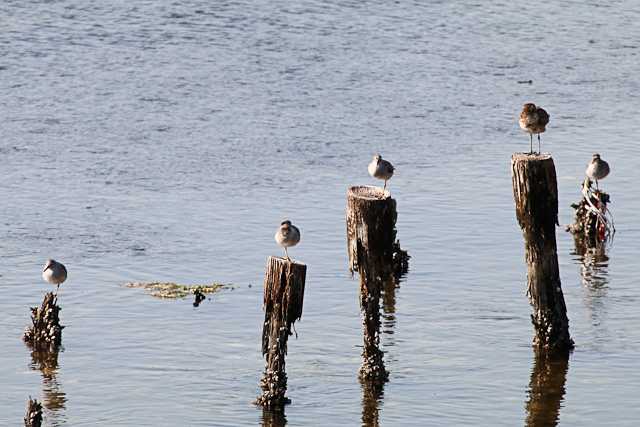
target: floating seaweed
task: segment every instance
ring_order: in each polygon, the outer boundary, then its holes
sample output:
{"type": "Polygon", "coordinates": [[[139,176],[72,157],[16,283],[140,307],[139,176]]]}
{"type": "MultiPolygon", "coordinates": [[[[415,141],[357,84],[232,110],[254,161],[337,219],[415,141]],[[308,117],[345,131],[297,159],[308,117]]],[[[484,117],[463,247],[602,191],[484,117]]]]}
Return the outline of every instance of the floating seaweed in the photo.
{"type": "Polygon", "coordinates": [[[124,285],[129,288],[141,288],[154,297],[164,299],[179,299],[184,298],[190,295],[201,295],[212,294],[224,289],[233,289],[233,285],[214,282],[210,284],[194,285],[183,285],[171,282],[132,282],[124,285]]]}

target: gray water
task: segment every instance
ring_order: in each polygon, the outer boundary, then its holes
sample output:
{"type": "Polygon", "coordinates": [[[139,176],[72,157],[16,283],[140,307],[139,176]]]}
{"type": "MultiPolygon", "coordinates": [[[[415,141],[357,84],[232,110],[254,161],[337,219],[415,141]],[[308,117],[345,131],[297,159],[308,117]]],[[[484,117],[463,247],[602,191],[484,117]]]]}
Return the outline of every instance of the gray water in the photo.
{"type": "Polygon", "coordinates": [[[302,229],[302,242],[289,253],[308,265],[304,313],[286,358],[291,403],[285,412],[287,426],[553,425],[633,426],[640,418],[637,396],[640,379],[640,289],[636,273],[639,224],[638,177],[640,6],[636,1],[531,3],[524,2],[294,1],[5,1],[0,6],[0,183],[0,425],[20,425],[28,395],[44,400],[48,426],[279,425],[252,405],[264,363],[260,353],[262,281],[267,256],[281,254],[272,237],[279,222],[287,216],[302,229]],[[522,236],[515,219],[509,164],[511,152],[528,150],[529,139],[517,126],[517,114],[527,100],[543,106],[552,116],[542,147],[553,154],[558,174],[561,225],[570,223],[585,168],[593,152],[600,152],[613,169],[602,185],[611,195],[617,234],[607,253],[579,255],[570,236],[558,227],[558,248],[562,282],[576,348],[567,365],[553,370],[554,386],[541,396],[529,392],[540,372],[533,351],[522,236]],[[376,151],[397,166],[389,187],[398,204],[398,237],[412,257],[409,271],[385,305],[382,342],[390,380],[377,400],[357,380],[362,338],[357,281],[348,275],[344,213],[348,185],[373,183],[365,168],[376,151]],[[41,369],[19,337],[29,321],[29,306],[38,305],[48,288],[39,277],[47,256],[65,262],[70,274],[60,293],[64,349],[49,369],[41,369]],[[236,284],[194,309],[190,299],[165,302],[123,284],[147,279],[197,283],[216,281],[236,284]],[[547,424],[536,420],[535,398],[543,403],[547,424]]]}

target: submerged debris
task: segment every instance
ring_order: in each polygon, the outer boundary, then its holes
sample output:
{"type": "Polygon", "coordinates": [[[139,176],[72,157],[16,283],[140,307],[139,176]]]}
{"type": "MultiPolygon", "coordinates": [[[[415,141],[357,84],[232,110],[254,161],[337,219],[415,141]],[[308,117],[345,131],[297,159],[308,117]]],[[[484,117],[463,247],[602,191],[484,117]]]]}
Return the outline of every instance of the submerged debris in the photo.
{"type": "Polygon", "coordinates": [[[193,305],[194,307],[198,307],[202,301],[204,301],[206,298],[199,288],[197,288],[194,292],[194,300],[193,305]]]}
{"type": "Polygon", "coordinates": [[[203,300],[205,294],[212,294],[224,289],[233,289],[233,286],[229,284],[218,283],[214,283],[203,285],[183,285],[171,282],[133,282],[125,284],[127,288],[144,288],[151,296],[164,299],[177,299],[184,298],[190,295],[196,295],[196,300],[198,300],[198,295],[200,295],[203,300]]]}
{"type": "Polygon", "coordinates": [[[574,236],[582,238],[588,246],[595,246],[604,242],[612,239],[615,233],[615,228],[612,215],[607,206],[610,201],[610,195],[598,189],[593,189],[592,182],[589,178],[585,178],[582,187],[582,198],[579,203],[575,203],[571,205],[575,210],[575,219],[574,223],[566,227],[566,231],[571,232],[574,236]]]}
{"type": "Polygon", "coordinates": [[[46,294],[40,307],[31,307],[31,315],[32,325],[27,327],[23,336],[23,340],[32,347],[41,351],[55,351],[60,345],[62,340],[61,336],[64,326],[60,325],[59,314],[60,308],[57,304],[57,298],[52,291],[46,294]]]}

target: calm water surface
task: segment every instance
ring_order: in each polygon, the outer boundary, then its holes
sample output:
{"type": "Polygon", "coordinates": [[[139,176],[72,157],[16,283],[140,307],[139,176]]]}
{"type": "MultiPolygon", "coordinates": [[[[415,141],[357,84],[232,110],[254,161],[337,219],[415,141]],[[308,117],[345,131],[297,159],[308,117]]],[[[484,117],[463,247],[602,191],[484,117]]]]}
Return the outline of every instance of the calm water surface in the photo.
{"type": "Polygon", "coordinates": [[[7,1],[0,4],[0,160],[0,251],[0,425],[20,425],[28,395],[44,400],[49,426],[164,426],[345,425],[424,426],[497,425],[634,426],[640,418],[637,396],[640,379],[640,284],[637,278],[638,218],[639,98],[640,6],[636,1],[527,3],[523,2],[255,1],[7,1]],[[526,100],[543,105],[552,115],[542,148],[553,153],[558,170],[561,224],[569,224],[586,164],[596,150],[612,165],[612,174],[602,183],[610,194],[618,231],[613,246],[600,254],[576,250],[571,236],[558,228],[561,276],[576,349],[567,363],[541,364],[532,351],[522,236],[515,220],[509,166],[510,153],[528,149],[528,137],[518,129],[516,116],[526,100]],[[398,167],[390,188],[398,203],[398,237],[412,257],[409,273],[384,301],[383,345],[391,378],[382,391],[363,389],[358,381],[361,335],[356,281],[348,276],[344,214],[347,185],[372,183],[365,167],[377,150],[398,167]],[[261,286],[267,256],[281,254],[271,235],[284,216],[302,228],[302,243],[290,253],[308,265],[304,315],[290,344],[287,367],[291,400],[284,419],[270,418],[249,403],[256,397],[263,363],[260,352],[261,286]],[[66,263],[71,273],[61,292],[64,349],[55,361],[34,358],[20,340],[31,306],[39,303],[47,289],[40,277],[41,266],[49,255],[66,263]],[[237,284],[195,309],[190,300],[160,301],[122,284],[145,279],[198,283],[215,280],[237,284]]]}

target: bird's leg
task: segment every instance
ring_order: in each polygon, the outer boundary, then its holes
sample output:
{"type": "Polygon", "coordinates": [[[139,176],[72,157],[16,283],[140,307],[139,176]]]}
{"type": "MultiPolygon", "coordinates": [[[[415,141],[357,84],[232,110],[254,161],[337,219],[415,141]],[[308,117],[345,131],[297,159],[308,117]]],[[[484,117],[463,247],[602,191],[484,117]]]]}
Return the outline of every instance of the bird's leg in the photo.
{"type": "Polygon", "coordinates": [[[541,154],[541,146],[540,139],[540,135],[538,132],[538,136],[539,148],[538,154],[541,154]]]}
{"type": "Polygon", "coordinates": [[[532,137],[532,133],[530,133],[530,154],[534,153],[533,152],[532,137]]]}
{"type": "Polygon", "coordinates": [[[284,247],[285,253],[285,259],[290,261],[290,256],[289,258],[287,248],[286,246],[284,247]]]}
{"type": "Polygon", "coordinates": [[[386,190],[387,180],[384,181],[383,192],[386,190]]]}

